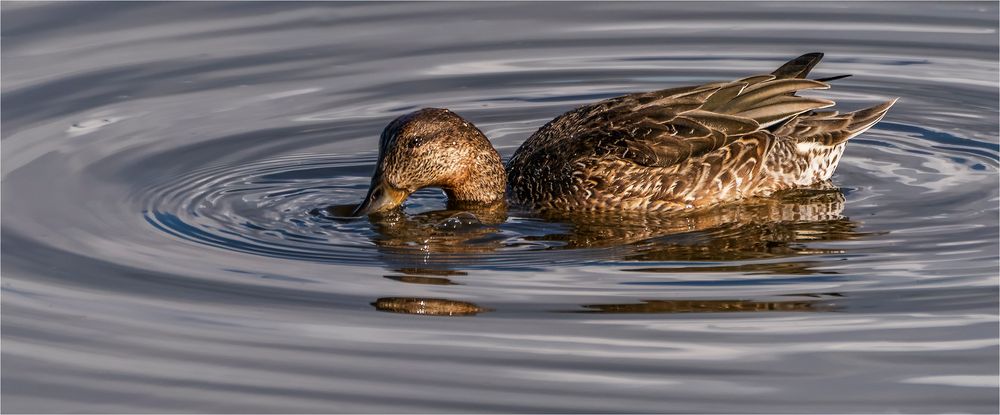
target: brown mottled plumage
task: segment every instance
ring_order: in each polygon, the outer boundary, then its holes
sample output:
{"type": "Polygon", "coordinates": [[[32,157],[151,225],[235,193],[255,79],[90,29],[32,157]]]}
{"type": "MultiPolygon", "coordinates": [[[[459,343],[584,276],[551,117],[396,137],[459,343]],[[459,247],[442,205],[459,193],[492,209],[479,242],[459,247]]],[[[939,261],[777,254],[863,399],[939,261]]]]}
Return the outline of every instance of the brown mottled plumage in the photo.
{"type": "Polygon", "coordinates": [[[378,162],[365,201],[355,209],[355,214],[383,211],[400,205],[412,192],[425,187],[439,187],[444,189],[451,201],[462,204],[479,204],[494,205],[503,202],[506,184],[506,176],[500,156],[480,130],[457,115],[446,109],[426,108],[398,118],[388,125],[381,136],[378,162]]]}
{"type": "Polygon", "coordinates": [[[368,197],[356,213],[376,212],[399,205],[411,191],[428,186],[442,186],[453,201],[499,203],[504,186],[510,203],[533,209],[559,211],[667,211],[706,206],[829,180],[836,168],[847,140],[869,129],[882,118],[896,100],[848,114],[815,111],[834,105],[834,101],[794,95],[797,91],[830,88],[825,81],[803,79],[823,56],[817,52],[796,58],[769,74],[722,82],[627,95],[580,107],[549,122],[523,143],[507,164],[505,181],[497,153],[478,129],[447,110],[425,109],[395,120],[383,132],[379,162],[368,197]],[[379,197],[379,189],[388,189],[379,197]]]}

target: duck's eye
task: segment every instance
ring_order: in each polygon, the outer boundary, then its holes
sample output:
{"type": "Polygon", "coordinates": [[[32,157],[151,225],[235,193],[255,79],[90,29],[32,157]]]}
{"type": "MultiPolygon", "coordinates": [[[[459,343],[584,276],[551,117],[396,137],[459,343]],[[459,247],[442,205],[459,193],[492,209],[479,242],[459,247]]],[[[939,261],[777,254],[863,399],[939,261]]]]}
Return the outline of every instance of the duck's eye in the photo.
{"type": "Polygon", "coordinates": [[[423,136],[417,136],[408,141],[408,147],[412,149],[418,148],[423,145],[427,142],[429,141],[423,136]]]}

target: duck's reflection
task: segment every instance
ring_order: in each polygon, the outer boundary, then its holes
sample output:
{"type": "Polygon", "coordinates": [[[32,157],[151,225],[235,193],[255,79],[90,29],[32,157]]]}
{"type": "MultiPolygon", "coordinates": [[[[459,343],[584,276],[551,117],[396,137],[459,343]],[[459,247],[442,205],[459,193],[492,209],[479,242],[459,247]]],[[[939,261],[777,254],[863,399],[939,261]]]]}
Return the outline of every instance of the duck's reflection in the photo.
{"type": "Polygon", "coordinates": [[[372,304],[378,311],[397,313],[436,316],[469,316],[486,312],[491,310],[469,302],[459,301],[437,298],[386,297],[376,299],[372,304]]]}
{"type": "Polygon", "coordinates": [[[568,217],[573,225],[570,232],[546,237],[565,240],[568,247],[588,247],[618,244],[635,244],[636,249],[624,255],[622,259],[633,261],[728,261],[823,253],[839,253],[843,251],[834,249],[810,248],[803,244],[807,242],[846,240],[862,236],[857,230],[857,223],[841,215],[845,200],[844,195],[836,188],[813,188],[786,192],[770,198],[751,199],[743,203],[724,205],[709,209],[672,215],[588,216],[579,215],[568,217]]]}
{"type": "MultiPolygon", "coordinates": [[[[667,273],[671,274],[698,273],[737,273],[743,275],[766,275],[770,274],[795,275],[836,274],[835,271],[819,269],[825,264],[818,261],[795,261],[793,262],[778,262],[722,265],[700,266],[654,267],[624,268],[620,271],[643,273],[667,273]]],[[[829,250],[826,252],[840,252],[842,251],[829,250]]]]}
{"type": "MultiPolygon", "coordinates": [[[[858,223],[842,215],[845,199],[842,192],[828,184],[703,210],[673,214],[574,214],[556,213],[516,214],[517,219],[508,222],[507,212],[501,209],[488,210],[451,206],[447,209],[409,215],[399,210],[368,218],[381,259],[395,272],[384,277],[402,283],[445,286],[458,284],[451,277],[464,276],[470,267],[503,268],[489,263],[499,258],[525,259],[520,250],[538,250],[541,270],[551,265],[545,262],[573,252],[584,252],[589,259],[694,263],[625,267],[624,272],[658,273],[722,273],[806,275],[836,273],[822,270],[822,262],[814,260],[769,260],[815,254],[843,254],[843,249],[815,246],[815,242],[850,240],[864,236],[858,229],[858,223]]],[[[586,304],[575,310],[551,310],[560,312],[611,313],[800,312],[832,311],[837,309],[830,294],[802,294],[794,298],[732,299],[644,299],[612,304],[586,304]]],[[[378,311],[439,316],[475,315],[491,310],[476,304],[440,298],[384,297],[371,303],[378,311]]]]}
{"type": "MultiPolygon", "coordinates": [[[[792,297],[808,297],[788,300],[778,299],[757,300],[737,299],[686,299],[664,300],[641,300],[637,303],[587,304],[580,306],[583,310],[550,310],[556,312],[621,314],[656,314],[701,313],[766,312],[823,312],[836,311],[839,307],[833,299],[844,296],[835,293],[823,294],[797,294],[792,297]]],[[[383,297],[370,304],[379,311],[397,313],[433,316],[471,316],[494,310],[469,302],[438,298],[392,297],[383,297]]]]}
{"type": "Polygon", "coordinates": [[[740,312],[808,312],[835,311],[837,307],[836,303],[826,300],[730,300],[643,300],[639,303],[611,304],[595,304],[583,305],[584,310],[576,310],[580,313],[717,313],[740,312]]]}
{"type": "Polygon", "coordinates": [[[447,278],[435,277],[430,277],[415,275],[385,275],[384,278],[385,278],[405,283],[415,284],[432,285],[459,285],[447,278]]]}
{"type": "MultiPolygon", "coordinates": [[[[805,243],[847,240],[864,235],[857,231],[857,223],[842,215],[845,199],[841,192],[827,183],[816,187],[789,191],[767,198],[758,198],[702,210],[669,214],[619,213],[611,214],[535,213],[517,215],[517,220],[507,224],[507,212],[502,209],[481,209],[451,206],[447,209],[414,214],[396,210],[368,218],[375,235],[372,239],[387,264],[395,268],[417,268],[449,270],[479,263],[483,254],[515,252],[522,249],[545,250],[551,259],[560,256],[555,251],[566,249],[619,247],[624,249],[602,250],[601,255],[612,255],[611,259],[634,261],[727,261],[785,257],[806,254],[842,253],[839,249],[809,247],[805,243]]],[[[775,269],[768,270],[769,265],[754,264],[752,271],[808,273],[809,267],[775,263],[775,269]]],[[[684,272],[674,267],[670,272],[684,272]]]]}

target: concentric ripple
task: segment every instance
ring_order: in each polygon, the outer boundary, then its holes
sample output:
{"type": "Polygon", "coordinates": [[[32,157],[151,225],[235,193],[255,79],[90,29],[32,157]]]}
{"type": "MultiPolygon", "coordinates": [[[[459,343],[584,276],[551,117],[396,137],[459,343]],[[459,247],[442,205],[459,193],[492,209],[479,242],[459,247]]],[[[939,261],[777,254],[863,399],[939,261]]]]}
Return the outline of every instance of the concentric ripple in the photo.
{"type": "MultiPolygon", "coordinates": [[[[525,252],[559,246],[559,242],[529,241],[531,232],[518,233],[521,221],[543,222],[529,218],[513,218],[508,226],[505,218],[485,218],[490,224],[485,225],[472,213],[437,211],[410,216],[384,217],[374,223],[365,218],[346,216],[366,190],[375,155],[369,153],[349,156],[308,154],[287,156],[236,165],[219,164],[172,177],[160,184],[144,188],[140,197],[144,219],[158,230],[188,241],[213,247],[275,258],[346,264],[368,264],[379,255],[395,257],[397,262],[473,262],[478,259],[494,265],[506,262],[527,265],[533,261],[525,252]],[[472,217],[472,223],[463,223],[462,215],[472,217]],[[428,252],[435,252],[438,256],[427,258],[428,252]]],[[[407,204],[409,213],[444,204],[439,191],[427,190],[414,195],[407,204]]],[[[562,230],[558,224],[546,224],[546,230],[562,230]]],[[[562,260],[573,261],[577,256],[566,254],[562,260]]]]}
{"type": "Polygon", "coordinates": [[[439,264],[462,267],[575,263],[621,258],[664,261],[694,259],[725,261],[841,251],[810,249],[800,244],[807,241],[853,239],[863,236],[854,223],[842,215],[845,199],[839,190],[828,185],[691,213],[547,217],[525,216],[524,212],[467,212],[432,208],[443,204],[445,196],[432,190],[420,192],[408,201],[406,211],[370,218],[347,217],[354,203],[366,190],[364,172],[371,171],[374,156],[290,155],[237,165],[218,164],[188,172],[142,190],[143,217],[151,226],[174,237],[211,247],[281,259],[354,265],[370,263],[374,257],[399,267],[408,263],[439,264]]]}
{"type": "Polygon", "coordinates": [[[2,412],[199,413],[685,412],[752,413],[998,412],[998,305],[1000,165],[996,3],[760,2],[566,3],[235,3],[218,2],[52,3],[2,2],[2,175],[2,412]],[[575,106],[626,93],[743,77],[769,71],[785,59],[812,51],[826,52],[816,76],[854,75],[819,93],[847,112],[900,96],[885,120],[850,143],[831,184],[724,207],[672,215],[550,215],[449,210],[440,190],[424,189],[408,199],[404,211],[365,219],[344,216],[366,193],[381,129],[395,117],[422,107],[448,107],[481,128],[505,159],[542,124],[575,106]]]}
{"type": "Polygon", "coordinates": [[[148,189],[143,198],[145,219],[158,229],[180,238],[216,247],[267,256],[302,260],[362,263],[370,261],[371,247],[366,223],[362,220],[346,221],[325,220],[309,211],[356,197],[359,187],[348,178],[373,163],[372,157],[348,159],[342,156],[297,155],[238,165],[219,165],[194,171],[148,189]]]}

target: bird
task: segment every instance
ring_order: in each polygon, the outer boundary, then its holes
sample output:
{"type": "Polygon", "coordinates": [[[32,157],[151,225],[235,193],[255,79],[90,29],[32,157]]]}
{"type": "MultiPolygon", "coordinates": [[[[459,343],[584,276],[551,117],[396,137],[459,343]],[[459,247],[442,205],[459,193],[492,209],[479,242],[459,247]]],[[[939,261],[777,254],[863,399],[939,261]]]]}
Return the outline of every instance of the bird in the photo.
{"type": "Polygon", "coordinates": [[[848,140],[872,128],[899,98],[868,108],[846,113],[823,109],[836,105],[832,100],[796,94],[801,91],[829,89],[830,82],[850,75],[807,80],[810,70],[823,58],[823,53],[808,53],[788,61],[772,72],[728,81],[629,94],[578,107],[553,119],[530,136],[504,165],[500,155],[480,129],[448,109],[424,108],[399,117],[389,123],[380,136],[379,154],[365,200],[354,209],[355,217],[383,212],[399,207],[414,191],[427,187],[440,187],[455,206],[511,207],[544,212],[666,212],[696,209],[756,197],[765,197],[779,191],[812,185],[829,180],[838,166],[848,140]]]}

